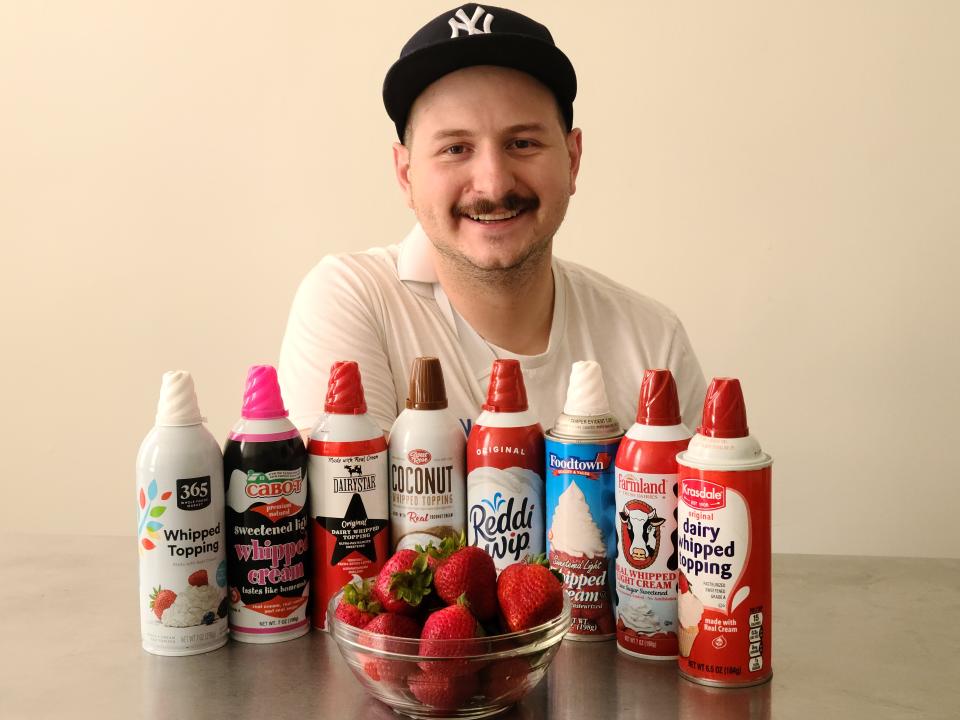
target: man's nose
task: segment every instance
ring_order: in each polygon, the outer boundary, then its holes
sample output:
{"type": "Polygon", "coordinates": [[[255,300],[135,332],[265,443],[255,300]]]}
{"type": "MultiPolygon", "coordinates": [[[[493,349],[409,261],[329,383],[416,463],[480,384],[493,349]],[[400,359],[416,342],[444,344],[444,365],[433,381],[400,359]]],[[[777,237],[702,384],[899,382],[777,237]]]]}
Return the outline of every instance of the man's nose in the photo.
{"type": "Polygon", "coordinates": [[[516,187],[517,181],[509,156],[502,148],[488,147],[477,151],[473,165],[472,190],[477,194],[488,198],[496,202],[500,200],[516,187]]]}

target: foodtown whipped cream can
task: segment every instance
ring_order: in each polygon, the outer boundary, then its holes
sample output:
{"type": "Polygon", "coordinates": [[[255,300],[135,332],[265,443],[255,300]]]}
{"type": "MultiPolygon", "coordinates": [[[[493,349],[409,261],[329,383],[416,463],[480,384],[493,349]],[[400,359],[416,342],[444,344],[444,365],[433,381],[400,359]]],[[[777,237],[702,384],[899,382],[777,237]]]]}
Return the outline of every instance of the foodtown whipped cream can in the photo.
{"type": "Polygon", "coordinates": [[[545,553],[544,510],[544,441],[542,427],[529,409],[520,364],[515,360],[495,360],[491,374],[487,400],[480,415],[470,431],[467,444],[467,543],[484,549],[494,560],[498,573],[510,564],[545,553]]]}
{"type": "Polygon", "coordinates": [[[609,409],[600,365],[592,360],[573,363],[564,409],[552,429],[546,432],[546,474],[547,553],[551,567],[562,574],[565,588],[571,599],[573,623],[565,638],[573,640],[604,640],[615,636],[614,606],[610,586],[613,576],[616,542],[614,519],[614,461],[622,434],[619,423],[609,409]]]}
{"type": "Polygon", "coordinates": [[[772,460],[749,433],[740,382],[733,378],[714,378],[706,394],[701,425],[686,451],[678,456],[680,484],[678,517],[680,580],[679,613],[679,667],[681,676],[702,684],[720,687],[750,686],[771,679],[772,607],[771,566],[771,508],[772,460]]]}
{"type": "Polygon", "coordinates": [[[678,475],[676,456],[689,442],[690,432],[681,422],[676,385],[669,369],[645,370],[641,387],[636,420],[621,443],[616,460],[616,517],[618,540],[616,571],[618,649],[625,654],[650,659],[671,660],[677,657],[677,495],[678,475]]]}

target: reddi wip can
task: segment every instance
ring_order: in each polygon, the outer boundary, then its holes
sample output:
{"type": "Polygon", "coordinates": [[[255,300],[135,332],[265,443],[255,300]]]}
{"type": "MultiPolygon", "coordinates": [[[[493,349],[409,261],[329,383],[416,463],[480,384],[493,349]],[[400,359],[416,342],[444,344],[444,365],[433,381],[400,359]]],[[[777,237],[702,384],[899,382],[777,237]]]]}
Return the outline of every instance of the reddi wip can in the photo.
{"type": "Polygon", "coordinates": [[[719,688],[761,684],[771,678],[772,610],[771,564],[771,508],[772,460],[749,433],[740,382],[733,378],[714,378],[705,397],[702,423],[687,450],[678,456],[680,487],[678,512],[680,581],[679,612],[679,670],[683,678],[719,688]]]}

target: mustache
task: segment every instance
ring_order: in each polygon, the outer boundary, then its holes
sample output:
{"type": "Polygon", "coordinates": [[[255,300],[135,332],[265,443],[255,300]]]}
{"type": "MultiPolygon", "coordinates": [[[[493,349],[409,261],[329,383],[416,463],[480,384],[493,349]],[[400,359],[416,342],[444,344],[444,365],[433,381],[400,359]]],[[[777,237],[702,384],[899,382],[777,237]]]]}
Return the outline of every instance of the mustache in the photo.
{"type": "Polygon", "coordinates": [[[499,210],[511,212],[529,210],[536,210],[540,204],[539,198],[535,196],[526,197],[513,193],[509,193],[500,200],[496,201],[484,198],[479,199],[469,204],[457,205],[454,209],[455,214],[463,216],[493,214],[499,210]]]}

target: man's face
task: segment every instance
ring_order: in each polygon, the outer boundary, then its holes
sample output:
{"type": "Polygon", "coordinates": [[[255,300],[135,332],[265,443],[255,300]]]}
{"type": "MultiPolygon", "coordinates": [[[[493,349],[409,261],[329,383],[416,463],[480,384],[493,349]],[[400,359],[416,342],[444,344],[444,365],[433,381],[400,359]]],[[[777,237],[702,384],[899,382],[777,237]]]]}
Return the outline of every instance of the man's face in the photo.
{"type": "Polygon", "coordinates": [[[465,270],[478,274],[514,269],[548,249],[575,188],[581,150],[581,131],[566,132],[554,96],[546,87],[527,74],[507,68],[481,66],[462,69],[442,77],[423,92],[412,107],[406,144],[393,146],[398,178],[422,227],[438,252],[465,270]]]}

